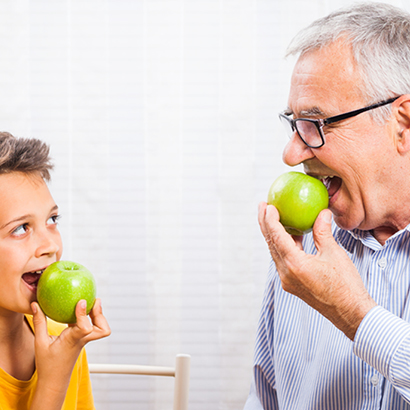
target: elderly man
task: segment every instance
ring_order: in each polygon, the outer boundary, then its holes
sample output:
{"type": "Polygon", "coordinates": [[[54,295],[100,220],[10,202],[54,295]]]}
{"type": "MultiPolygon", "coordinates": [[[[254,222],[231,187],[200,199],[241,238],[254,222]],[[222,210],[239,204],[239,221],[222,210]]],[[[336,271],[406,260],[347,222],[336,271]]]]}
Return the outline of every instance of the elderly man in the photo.
{"type": "Polygon", "coordinates": [[[280,223],[277,209],[262,202],[259,208],[259,222],[273,259],[268,278],[258,330],[254,362],[254,381],[245,409],[333,410],[380,409],[410,409],[410,15],[399,9],[380,3],[366,3],[337,11],[315,22],[296,36],[288,52],[299,57],[293,72],[287,110],[279,116],[289,132],[290,140],[283,153],[284,162],[291,166],[302,164],[306,173],[324,181],[329,193],[329,210],[322,211],[315,223],[313,233],[301,238],[288,235],[280,223]]]}

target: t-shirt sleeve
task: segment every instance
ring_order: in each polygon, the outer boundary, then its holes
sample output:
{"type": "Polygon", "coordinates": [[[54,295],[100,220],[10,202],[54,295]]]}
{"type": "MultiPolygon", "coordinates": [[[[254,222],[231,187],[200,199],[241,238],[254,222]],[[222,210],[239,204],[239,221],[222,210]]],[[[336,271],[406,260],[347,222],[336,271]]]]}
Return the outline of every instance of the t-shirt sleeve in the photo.
{"type": "Polygon", "coordinates": [[[89,371],[86,353],[87,352],[83,349],[77,362],[79,379],[78,387],[77,410],[93,410],[95,409],[92,391],[92,389],[89,371]]]}
{"type": "Polygon", "coordinates": [[[86,351],[83,349],[77,361],[73,370],[69,386],[68,387],[66,396],[62,410],[95,410],[90,377],[87,360],[86,351]]]}

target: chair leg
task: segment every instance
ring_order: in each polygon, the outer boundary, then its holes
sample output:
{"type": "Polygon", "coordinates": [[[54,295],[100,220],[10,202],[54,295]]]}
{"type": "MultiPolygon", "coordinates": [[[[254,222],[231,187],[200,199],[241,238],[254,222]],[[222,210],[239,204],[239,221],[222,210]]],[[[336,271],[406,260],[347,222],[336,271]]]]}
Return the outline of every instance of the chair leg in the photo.
{"type": "Polygon", "coordinates": [[[190,362],[191,358],[190,355],[180,354],[176,356],[175,373],[174,400],[173,410],[188,410],[189,381],[190,377],[190,362]]]}

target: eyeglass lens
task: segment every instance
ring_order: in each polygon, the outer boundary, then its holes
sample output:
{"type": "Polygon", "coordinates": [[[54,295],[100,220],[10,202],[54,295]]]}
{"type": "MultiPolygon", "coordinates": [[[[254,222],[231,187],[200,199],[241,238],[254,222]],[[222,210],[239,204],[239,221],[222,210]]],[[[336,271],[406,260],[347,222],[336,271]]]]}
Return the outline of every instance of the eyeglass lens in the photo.
{"type": "Polygon", "coordinates": [[[292,125],[291,121],[283,115],[284,116],[280,115],[280,117],[279,117],[286,131],[289,138],[291,137],[294,131],[292,125]]]}
{"type": "Polygon", "coordinates": [[[299,134],[302,139],[308,145],[314,147],[322,145],[322,140],[317,127],[314,122],[303,120],[299,120],[301,121],[296,121],[296,127],[299,134]]]}
{"type": "MultiPolygon", "coordinates": [[[[314,147],[321,146],[323,142],[315,123],[313,122],[300,119],[301,120],[295,120],[294,122],[296,130],[303,141],[308,145],[314,147]]],[[[286,130],[288,136],[290,139],[295,131],[292,126],[292,123],[290,119],[284,116],[280,116],[281,121],[286,130]]]]}

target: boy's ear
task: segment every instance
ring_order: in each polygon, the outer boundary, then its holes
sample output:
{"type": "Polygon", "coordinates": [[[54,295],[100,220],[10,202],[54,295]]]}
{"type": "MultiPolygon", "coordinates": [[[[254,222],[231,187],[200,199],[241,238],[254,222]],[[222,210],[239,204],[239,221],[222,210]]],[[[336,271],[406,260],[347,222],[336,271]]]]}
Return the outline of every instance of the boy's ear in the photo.
{"type": "Polygon", "coordinates": [[[400,97],[396,102],[394,111],[397,125],[397,147],[398,151],[402,154],[410,152],[410,94],[407,94],[400,97]]]}

